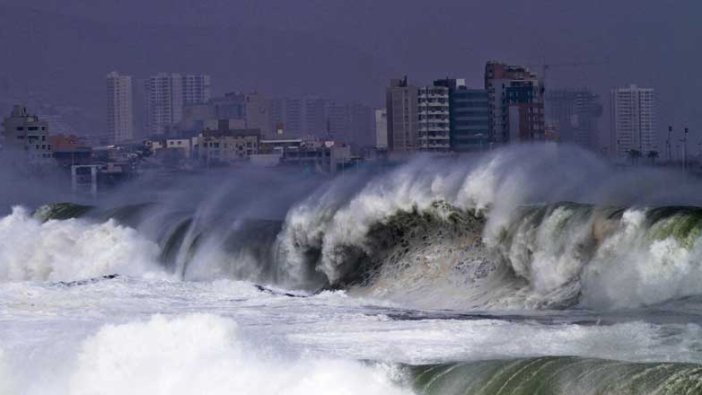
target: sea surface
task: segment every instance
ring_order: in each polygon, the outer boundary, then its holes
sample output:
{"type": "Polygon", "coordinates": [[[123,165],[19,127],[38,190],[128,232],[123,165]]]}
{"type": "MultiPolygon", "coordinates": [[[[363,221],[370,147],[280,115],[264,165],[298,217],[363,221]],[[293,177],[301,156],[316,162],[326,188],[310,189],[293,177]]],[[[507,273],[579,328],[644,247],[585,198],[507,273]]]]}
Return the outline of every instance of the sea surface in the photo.
{"type": "Polygon", "coordinates": [[[541,145],[500,150],[478,156],[450,158],[420,157],[409,162],[324,177],[288,172],[247,168],[172,178],[148,177],[95,199],[22,201],[15,192],[0,222],[0,394],[673,394],[702,394],[702,193],[702,183],[672,171],[618,168],[585,151],[561,146],[541,145]]]}

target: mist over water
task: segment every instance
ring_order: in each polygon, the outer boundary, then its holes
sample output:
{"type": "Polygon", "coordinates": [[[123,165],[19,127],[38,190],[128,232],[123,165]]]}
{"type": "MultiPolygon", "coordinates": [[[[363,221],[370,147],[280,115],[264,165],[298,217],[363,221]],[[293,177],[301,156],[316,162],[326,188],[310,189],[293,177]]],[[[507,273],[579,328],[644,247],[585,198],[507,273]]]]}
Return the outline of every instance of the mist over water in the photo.
{"type": "Polygon", "coordinates": [[[148,175],[91,200],[83,198],[52,200],[57,195],[40,193],[43,187],[19,189],[0,197],[8,213],[0,221],[0,321],[0,389],[8,393],[103,394],[132,393],[525,393],[544,384],[550,393],[686,393],[698,391],[702,348],[699,343],[702,290],[702,199],[699,180],[670,171],[646,168],[616,168],[592,154],[574,147],[547,144],[509,147],[480,155],[449,157],[418,157],[406,163],[354,170],[332,177],[250,168],[186,175],[148,175]],[[619,386],[594,372],[609,369],[615,359],[622,379],[619,386]],[[491,385],[517,373],[525,374],[508,388],[491,385]],[[31,366],[52,372],[33,385],[31,366]],[[427,377],[445,368],[454,373],[427,377]],[[581,380],[590,373],[599,380],[581,380]]]}

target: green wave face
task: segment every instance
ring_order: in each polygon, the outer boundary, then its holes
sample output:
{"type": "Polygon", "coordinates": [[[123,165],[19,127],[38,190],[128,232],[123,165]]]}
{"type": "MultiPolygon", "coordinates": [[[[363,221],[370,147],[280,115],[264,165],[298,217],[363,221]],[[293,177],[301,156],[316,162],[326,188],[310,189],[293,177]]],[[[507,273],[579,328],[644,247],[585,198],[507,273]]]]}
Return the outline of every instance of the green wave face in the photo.
{"type": "Polygon", "coordinates": [[[635,363],[568,357],[546,357],[531,359],[488,361],[408,367],[416,393],[431,395],[483,395],[586,394],[599,395],[648,394],[667,395],[698,394],[702,393],[702,366],[693,364],[669,363],[635,363]]]}
{"type": "Polygon", "coordinates": [[[650,239],[655,240],[662,240],[673,237],[686,248],[692,248],[695,242],[702,233],[702,209],[694,207],[665,207],[652,209],[647,212],[647,219],[650,229],[650,239]]]}
{"type": "Polygon", "coordinates": [[[90,212],[93,208],[92,206],[76,204],[74,203],[65,202],[63,203],[58,203],[41,206],[34,213],[34,217],[44,222],[51,220],[63,220],[82,217],[90,212]]]}

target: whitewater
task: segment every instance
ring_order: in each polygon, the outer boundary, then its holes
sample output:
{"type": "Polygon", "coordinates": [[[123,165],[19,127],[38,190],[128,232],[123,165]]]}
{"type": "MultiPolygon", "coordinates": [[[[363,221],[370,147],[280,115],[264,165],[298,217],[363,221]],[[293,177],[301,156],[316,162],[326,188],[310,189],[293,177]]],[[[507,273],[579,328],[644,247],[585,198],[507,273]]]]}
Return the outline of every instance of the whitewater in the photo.
{"type": "Polygon", "coordinates": [[[150,174],[94,199],[86,199],[42,182],[15,179],[13,191],[0,195],[3,213],[0,219],[0,394],[702,394],[702,181],[675,171],[650,168],[619,168],[594,155],[574,147],[548,144],[510,147],[478,155],[450,157],[421,156],[400,164],[363,168],[326,178],[292,171],[243,168],[182,175],[150,174]]]}

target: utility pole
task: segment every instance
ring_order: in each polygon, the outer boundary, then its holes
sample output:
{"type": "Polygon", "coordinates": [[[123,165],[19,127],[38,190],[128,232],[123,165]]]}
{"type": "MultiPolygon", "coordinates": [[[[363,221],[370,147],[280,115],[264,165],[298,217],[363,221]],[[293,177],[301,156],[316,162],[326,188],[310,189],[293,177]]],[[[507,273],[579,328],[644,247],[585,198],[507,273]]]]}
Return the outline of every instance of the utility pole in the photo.
{"type": "Polygon", "coordinates": [[[670,134],[673,133],[673,128],[672,126],[668,126],[668,138],[665,142],[665,147],[668,152],[667,151],[668,157],[668,163],[672,162],[673,158],[670,147],[670,134]]]}
{"type": "Polygon", "coordinates": [[[686,174],[687,166],[686,162],[687,160],[687,147],[686,149],[687,139],[688,129],[686,126],[684,129],[684,133],[682,141],[683,145],[683,161],[682,166],[683,174],[686,174]]]}

